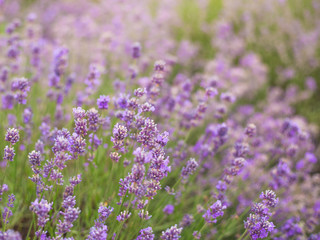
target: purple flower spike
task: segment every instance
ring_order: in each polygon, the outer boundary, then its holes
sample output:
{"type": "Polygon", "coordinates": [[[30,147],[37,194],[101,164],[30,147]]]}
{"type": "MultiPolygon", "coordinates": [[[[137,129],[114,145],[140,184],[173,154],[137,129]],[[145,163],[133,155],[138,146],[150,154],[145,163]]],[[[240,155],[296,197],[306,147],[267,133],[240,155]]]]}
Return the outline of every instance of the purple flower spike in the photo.
{"type": "Polygon", "coordinates": [[[3,159],[6,161],[13,161],[14,155],[15,157],[15,152],[13,147],[6,146],[4,150],[4,155],[3,159]]]}
{"type": "Polygon", "coordinates": [[[174,206],[170,204],[168,205],[167,205],[163,208],[163,212],[166,214],[171,215],[172,214],[174,210],[174,206]]]}
{"type": "Polygon", "coordinates": [[[268,207],[273,207],[277,204],[278,200],[274,192],[270,190],[266,190],[266,191],[261,193],[260,198],[261,200],[262,198],[262,203],[255,203],[251,209],[251,212],[249,216],[245,222],[244,220],[244,225],[247,230],[248,230],[250,235],[252,239],[256,240],[257,239],[262,239],[268,237],[268,234],[272,232],[273,231],[275,227],[273,223],[269,221],[268,221],[270,216],[272,215],[268,207]]]}
{"type": "Polygon", "coordinates": [[[198,239],[196,240],[201,239],[201,233],[197,231],[194,231],[193,234],[194,239],[198,239]]]}
{"type": "Polygon", "coordinates": [[[218,94],[218,90],[216,88],[210,87],[206,89],[206,96],[213,98],[214,97],[218,94]]]}
{"type": "Polygon", "coordinates": [[[49,213],[52,208],[52,204],[54,203],[48,203],[48,201],[44,199],[41,199],[39,202],[39,199],[36,199],[35,201],[31,203],[30,210],[36,214],[38,218],[38,226],[40,227],[44,227],[45,225],[49,220],[49,213]]]}
{"type": "Polygon", "coordinates": [[[271,190],[266,190],[266,191],[261,193],[260,198],[261,200],[262,198],[263,203],[270,207],[275,207],[277,204],[279,200],[280,199],[276,198],[276,194],[271,190]]]}
{"type": "Polygon", "coordinates": [[[89,234],[87,238],[87,240],[106,240],[108,235],[107,234],[108,229],[106,225],[102,224],[97,224],[91,228],[89,234]]]}
{"type": "Polygon", "coordinates": [[[134,95],[139,98],[143,96],[146,92],[146,89],[142,88],[139,88],[134,90],[134,95]]]}
{"type": "Polygon", "coordinates": [[[204,219],[209,223],[213,223],[217,222],[216,218],[220,216],[223,216],[224,213],[223,210],[226,209],[226,206],[222,205],[221,201],[219,200],[218,200],[213,204],[212,204],[203,216],[204,219]]]}
{"type": "Polygon", "coordinates": [[[141,44],[139,42],[135,42],[132,46],[132,58],[136,59],[140,57],[141,55],[141,44]]]}
{"type": "Polygon", "coordinates": [[[147,220],[151,218],[153,216],[149,215],[149,212],[144,210],[143,208],[138,214],[141,219],[147,220]]]}
{"type": "Polygon", "coordinates": [[[20,137],[19,135],[19,131],[17,129],[13,128],[9,128],[6,133],[5,140],[9,142],[14,145],[14,144],[18,142],[20,137]]]}
{"type": "Polygon", "coordinates": [[[131,213],[125,210],[126,211],[123,211],[116,217],[117,221],[122,222],[122,221],[126,221],[131,215],[131,213]]]}
{"type": "Polygon", "coordinates": [[[182,168],[181,175],[183,178],[187,178],[195,172],[199,165],[195,160],[193,157],[192,159],[191,159],[187,162],[186,166],[182,168]]]}
{"type": "Polygon", "coordinates": [[[181,238],[180,233],[181,235],[182,229],[183,228],[178,228],[177,225],[176,225],[172,226],[173,227],[167,229],[167,230],[162,232],[161,239],[166,240],[177,240],[181,238]]]}
{"type": "Polygon", "coordinates": [[[97,104],[99,109],[108,109],[108,105],[110,101],[110,97],[109,96],[101,95],[97,100],[97,104]]]}
{"type": "Polygon", "coordinates": [[[251,123],[249,124],[248,124],[245,130],[245,134],[250,137],[254,137],[256,134],[256,125],[252,123],[251,123]]]}
{"type": "Polygon", "coordinates": [[[108,217],[110,216],[114,209],[115,208],[113,208],[109,206],[110,207],[106,207],[102,205],[101,205],[98,210],[99,216],[99,221],[101,222],[105,222],[108,217]]]}
{"type": "Polygon", "coordinates": [[[142,229],[141,228],[140,233],[139,236],[135,239],[138,240],[153,240],[154,238],[154,236],[153,231],[151,227],[146,227],[148,228],[142,229]]]}
{"type": "Polygon", "coordinates": [[[14,105],[14,95],[13,95],[9,93],[5,95],[2,98],[2,107],[5,109],[12,109],[14,105]]]}

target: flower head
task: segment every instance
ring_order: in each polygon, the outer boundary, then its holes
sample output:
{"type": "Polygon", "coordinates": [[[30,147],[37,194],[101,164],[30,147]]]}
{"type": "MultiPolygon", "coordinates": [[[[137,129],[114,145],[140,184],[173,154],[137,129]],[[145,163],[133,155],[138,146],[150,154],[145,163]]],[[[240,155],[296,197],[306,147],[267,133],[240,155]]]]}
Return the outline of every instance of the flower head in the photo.
{"type": "Polygon", "coordinates": [[[181,235],[182,229],[183,228],[178,228],[177,225],[175,225],[169,228],[165,231],[162,232],[161,239],[166,240],[177,240],[181,238],[180,233],[181,235]]]}
{"type": "Polygon", "coordinates": [[[223,216],[224,213],[223,210],[226,209],[226,206],[222,205],[221,201],[219,200],[218,200],[213,204],[212,204],[203,216],[203,217],[206,221],[206,222],[210,223],[214,223],[218,220],[215,219],[220,216],[223,216]]]}
{"type": "Polygon", "coordinates": [[[110,97],[109,96],[101,95],[100,96],[97,100],[97,104],[99,109],[108,109],[108,105],[110,101],[110,97]]]}
{"type": "Polygon", "coordinates": [[[9,128],[6,133],[5,140],[9,142],[14,145],[14,144],[18,142],[20,137],[19,135],[19,131],[17,129],[13,128],[9,128]]]}
{"type": "Polygon", "coordinates": [[[146,227],[148,228],[141,229],[139,233],[140,233],[136,240],[153,240],[154,238],[154,236],[153,231],[151,227],[146,227]]]}

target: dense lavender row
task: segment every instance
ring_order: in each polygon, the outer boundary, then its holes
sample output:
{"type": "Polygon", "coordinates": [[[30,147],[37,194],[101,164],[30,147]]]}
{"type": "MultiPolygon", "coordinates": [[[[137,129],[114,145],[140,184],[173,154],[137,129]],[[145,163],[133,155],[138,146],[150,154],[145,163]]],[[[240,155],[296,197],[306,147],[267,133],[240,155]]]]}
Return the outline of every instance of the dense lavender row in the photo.
{"type": "Polygon", "coordinates": [[[300,9],[303,0],[284,1],[276,0],[251,1],[247,0],[225,1],[217,17],[210,15],[210,9],[222,4],[219,0],[179,1],[118,1],[114,0],[100,1],[41,1],[0,1],[0,85],[1,105],[0,150],[3,157],[0,163],[0,240],[39,239],[43,240],[74,239],[103,240],[133,239],[142,240],[163,239],[167,240],[184,239],[304,239],[313,240],[320,239],[320,178],[317,151],[318,128],[296,113],[294,106],[299,101],[311,99],[316,93],[319,68],[320,30],[320,7],[317,1],[309,1],[305,9],[300,9]],[[260,16],[265,10],[274,17],[260,16]],[[190,20],[196,20],[196,24],[189,26],[190,20]]]}

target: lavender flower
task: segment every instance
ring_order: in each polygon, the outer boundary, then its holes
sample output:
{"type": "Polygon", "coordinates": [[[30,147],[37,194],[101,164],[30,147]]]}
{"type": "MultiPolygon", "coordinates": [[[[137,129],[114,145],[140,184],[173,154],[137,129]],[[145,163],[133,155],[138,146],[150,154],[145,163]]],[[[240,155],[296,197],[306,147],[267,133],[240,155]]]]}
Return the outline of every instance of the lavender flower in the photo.
{"type": "Polygon", "coordinates": [[[20,233],[17,232],[13,230],[10,229],[5,232],[0,231],[0,239],[3,240],[22,240],[22,238],[20,234],[20,233]]]}
{"type": "Polygon", "coordinates": [[[14,145],[14,144],[18,142],[20,137],[19,135],[19,131],[17,129],[13,128],[9,128],[6,133],[5,140],[9,142],[14,145]]]}
{"type": "Polygon", "coordinates": [[[153,147],[154,145],[154,139],[157,133],[158,132],[157,127],[153,120],[147,118],[144,123],[144,125],[138,135],[137,140],[140,143],[146,146],[153,147]]]}
{"type": "Polygon", "coordinates": [[[76,107],[78,108],[73,108],[73,112],[74,118],[75,120],[79,120],[85,118],[86,114],[85,110],[80,107],[76,107]]]}
{"type": "Polygon", "coordinates": [[[39,167],[41,163],[41,155],[39,151],[33,151],[28,155],[29,163],[30,163],[32,167],[39,167]]]}
{"type": "Polygon", "coordinates": [[[85,152],[85,148],[86,144],[85,140],[82,136],[78,135],[75,133],[73,133],[70,137],[69,139],[70,143],[70,152],[72,152],[74,154],[83,154],[85,152]]]}
{"type": "Polygon", "coordinates": [[[14,194],[10,194],[8,197],[7,207],[5,207],[2,214],[3,220],[3,224],[5,225],[9,223],[9,219],[13,214],[11,209],[15,206],[13,204],[15,200],[15,196],[14,194]]]}
{"type": "Polygon", "coordinates": [[[171,215],[172,214],[174,210],[174,206],[170,204],[166,205],[163,209],[163,212],[169,215],[171,215]]]}
{"type": "Polygon", "coordinates": [[[82,180],[82,175],[80,174],[77,175],[73,177],[70,177],[69,180],[71,186],[74,187],[79,184],[82,180]]]}
{"type": "Polygon", "coordinates": [[[177,240],[181,238],[180,233],[181,235],[182,229],[183,228],[177,228],[177,225],[175,225],[169,228],[165,231],[162,232],[161,239],[168,240],[177,240]]]}
{"type": "Polygon", "coordinates": [[[227,187],[227,185],[225,181],[218,181],[217,185],[216,186],[216,187],[219,192],[223,192],[226,191],[227,187]]]}
{"type": "Polygon", "coordinates": [[[210,87],[206,89],[206,94],[207,96],[213,98],[211,97],[215,97],[218,93],[217,89],[212,87],[210,87]]]}
{"type": "Polygon", "coordinates": [[[129,95],[119,94],[121,95],[117,98],[116,103],[120,108],[124,109],[128,107],[129,95]]]}
{"type": "Polygon", "coordinates": [[[154,70],[157,71],[163,71],[165,70],[166,62],[162,60],[157,60],[154,65],[154,70]]]}
{"type": "Polygon", "coordinates": [[[106,225],[103,224],[113,211],[113,208],[111,207],[106,207],[102,205],[101,204],[98,210],[99,216],[99,217],[95,222],[94,226],[90,229],[90,231],[89,235],[87,239],[90,240],[106,240],[107,236],[107,233],[108,229],[106,225]]]}
{"type": "Polygon", "coordinates": [[[120,149],[124,144],[124,140],[127,135],[127,128],[124,126],[117,123],[114,127],[113,132],[113,137],[111,137],[111,140],[114,144],[114,148],[116,149],[120,149]]]}
{"type": "Polygon", "coordinates": [[[8,197],[8,201],[7,206],[11,208],[13,208],[13,203],[15,200],[15,195],[14,194],[10,194],[8,197]]]}
{"type": "Polygon", "coordinates": [[[234,103],[236,99],[236,98],[232,93],[226,92],[225,93],[221,93],[220,99],[229,103],[234,103]]]}
{"type": "Polygon", "coordinates": [[[146,89],[140,88],[134,90],[134,95],[139,98],[143,96],[146,92],[146,89]]]}
{"type": "Polygon", "coordinates": [[[154,236],[153,231],[151,227],[146,227],[148,228],[141,229],[140,232],[139,236],[135,239],[138,240],[153,240],[154,238],[154,236]]]}
{"type": "Polygon", "coordinates": [[[256,125],[252,124],[254,123],[249,123],[251,124],[248,124],[245,130],[245,134],[249,136],[250,137],[254,137],[256,134],[256,125]]]}
{"type": "Polygon", "coordinates": [[[195,172],[199,165],[198,164],[195,160],[195,159],[191,158],[193,159],[191,159],[187,162],[186,166],[182,168],[181,175],[183,178],[187,178],[195,172]]]}
{"type": "MultiPolygon", "coordinates": [[[[62,235],[68,232],[70,232],[72,227],[73,227],[73,223],[79,216],[80,212],[81,212],[79,208],[75,208],[73,205],[69,206],[62,212],[61,210],[60,213],[63,217],[64,215],[64,217],[63,221],[59,220],[59,222],[57,225],[57,232],[55,232],[59,235],[62,235]]],[[[65,206],[69,205],[67,203],[63,203],[64,207],[65,206]]],[[[68,201],[68,197],[67,199],[64,201],[68,201]]]]}
{"type": "Polygon", "coordinates": [[[95,64],[90,64],[89,71],[89,72],[85,80],[85,84],[90,88],[93,88],[99,85],[100,81],[100,74],[101,76],[100,70],[99,70],[97,65],[95,64]]]}
{"type": "Polygon", "coordinates": [[[99,115],[98,111],[94,108],[92,108],[87,111],[87,115],[89,126],[89,130],[92,131],[96,131],[98,130],[99,120],[99,115]]]}
{"type": "Polygon", "coordinates": [[[97,104],[99,109],[108,109],[108,105],[110,101],[110,97],[109,96],[101,95],[100,96],[97,100],[97,104]]]}
{"type": "Polygon", "coordinates": [[[296,217],[291,217],[291,218],[287,220],[281,228],[281,233],[283,233],[285,234],[287,239],[294,238],[298,237],[303,235],[303,231],[300,225],[299,224],[300,219],[296,217]]]}
{"type": "Polygon", "coordinates": [[[140,57],[141,53],[141,44],[139,42],[135,42],[132,46],[132,58],[136,59],[140,57]]]}
{"type": "Polygon", "coordinates": [[[54,53],[53,68],[54,73],[58,76],[61,76],[65,72],[68,62],[68,57],[69,51],[67,48],[61,47],[62,48],[57,48],[54,53]]]}
{"type": "Polygon", "coordinates": [[[99,216],[99,221],[101,222],[105,222],[108,217],[110,216],[114,209],[115,208],[113,208],[109,206],[110,207],[106,207],[102,205],[101,205],[98,210],[99,216]]]}
{"type": "Polygon", "coordinates": [[[2,96],[2,105],[3,109],[12,109],[14,105],[14,95],[13,95],[9,93],[8,93],[2,96]]]}
{"type": "Polygon", "coordinates": [[[26,124],[30,123],[31,120],[33,115],[32,110],[28,108],[26,108],[23,113],[23,115],[24,123],[26,124]]]}
{"type": "Polygon", "coordinates": [[[6,161],[13,161],[14,155],[15,157],[15,152],[13,147],[6,146],[4,150],[4,155],[3,159],[6,161]]]}
{"type": "Polygon", "coordinates": [[[76,176],[78,177],[70,178],[70,183],[71,185],[66,187],[63,201],[62,206],[64,210],[59,212],[62,217],[63,215],[63,220],[59,219],[59,223],[57,224],[57,228],[56,233],[59,237],[71,231],[71,229],[73,226],[73,222],[78,218],[80,213],[80,209],[75,207],[76,203],[75,198],[76,197],[72,196],[74,187],[81,182],[81,175],[76,176]]]}
{"type": "Polygon", "coordinates": [[[143,208],[138,214],[138,215],[141,219],[148,220],[153,216],[148,214],[150,213],[149,212],[144,210],[143,208]]]}
{"type": "Polygon", "coordinates": [[[35,145],[35,150],[41,153],[42,155],[44,152],[44,143],[40,140],[38,140],[35,145]]]}
{"type": "Polygon", "coordinates": [[[131,215],[131,213],[125,210],[125,211],[120,212],[120,214],[116,217],[117,221],[122,222],[122,221],[126,221],[131,215]]]}
{"type": "Polygon", "coordinates": [[[220,216],[223,216],[224,213],[223,210],[226,209],[226,206],[222,205],[222,204],[220,200],[218,200],[213,204],[212,204],[203,216],[203,218],[207,221],[205,222],[211,223],[215,223],[217,222],[216,218],[220,216]]]}
{"type": "Polygon", "coordinates": [[[267,205],[265,206],[271,207],[275,207],[277,204],[279,200],[280,199],[276,198],[276,194],[271,190],[266,190],[266,191],[261,193],[259,197],[260,197],[261,200],[262,198],[263,203],[267,205]]]}
{"type": "Polygon", "coordinates": [[[273,231],[275,227],[273,223],[268,221],[265,219],[259,219],[259,220],[254,218],[254,215],[250,215],[248,219],[245,223],[245,226],[248,230],[249,228],[250,235],[253,240],[265,238],[268,236],[268,233],[273,231]]]}
{"type": "Polygon", "coordinates": [[[141,105],[140,104],[139,113],[146,112],[153,112],[155,111],[155,107],[149,103],[147,102],[145,103],[141,105]]]}
{"type": "Polygon", "coordinates": [[[111,152],[110,155],[111,160],[115,162],[118,162],[120,159],[121,155],[119,153],[115,152],[111,152]]]}
{"type": "Polygon", "coordinates": [[[26,104],[27,91],[28,93],[30,90],[30,84],[28,80],[24,78],[17,78],[12,82],[11,89],[11,90],[15,92],[14,97],[17,101],[18,103],[22,104],[26,104]]]}
{"type": "Polygon", "coordinates": [[[102,224],[94,224],[96,225],[91,228],[90,229],[89,236],[88,234],[87,240],[106,240],[108,235],[107,234],[108,229],[106,225],[102,224]]]}
{"type": "Polygon", "coordinates": [[[48,201],[44,199],[41,199],[40,202],[38,198],[33,202],[31,203],[30,210],[36,214],[38,218],[38,226],[40,227],[44,227],[45,225],[49,220],[49,213],[52,208],[53,203],[48,203],[48,201]]]}
{"type": "Polygon", "coordinates": [[[201,239],[201,233],[197,231],[194,231],[193,234],[194,239],[198,239],[196,240],[201,239]]]}
{"type": "Polygon", "coordinates": [[[190,214],[185,214],[182,219],[183,220],[179,223],[179,227],[180,226],[184,228],[191,225],[194,221],[194,217],[190,214]]]}
{"type": "Polygon", "coordinates": [[[249,230],[250,235],[252,239],[260,239],[268,237],[268,234],[272,232],[273,231],[275,227],[273,223],[269,221],[268,220],[271,215],[269,207],[275,207],[278,201],[274,192],[270,190],[266,190],[266,191],[261,193],[260,198],[261,200],[262,198],[262,203],[257,203],[252,207],[251,212],[252,212],[244,223],[246,229],[249,230]]]}

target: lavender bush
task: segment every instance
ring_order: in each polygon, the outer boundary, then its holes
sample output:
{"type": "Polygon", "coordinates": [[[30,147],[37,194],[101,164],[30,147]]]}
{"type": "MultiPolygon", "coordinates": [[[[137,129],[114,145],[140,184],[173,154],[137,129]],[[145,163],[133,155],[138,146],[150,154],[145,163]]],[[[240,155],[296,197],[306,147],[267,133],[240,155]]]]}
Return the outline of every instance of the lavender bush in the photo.
{"type": "Polygon", "coordinates": [[[320,239],[320,172],[318,160],[319,120],[317,85],[320,72],[320,4],[315,0],[225,0],[188,0],[94,1],[84,0],[56,1],[34,0],[30,1],[0,0],[0,91],[1,103],[0,146],[2,159],[0,165],[0,240],[38,239],[43,240],[77,239],[100,240],[136,239],[141,240],[166,239],[238,239],[313,240],[320,239]]]}

